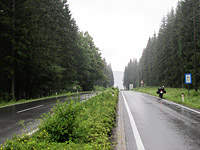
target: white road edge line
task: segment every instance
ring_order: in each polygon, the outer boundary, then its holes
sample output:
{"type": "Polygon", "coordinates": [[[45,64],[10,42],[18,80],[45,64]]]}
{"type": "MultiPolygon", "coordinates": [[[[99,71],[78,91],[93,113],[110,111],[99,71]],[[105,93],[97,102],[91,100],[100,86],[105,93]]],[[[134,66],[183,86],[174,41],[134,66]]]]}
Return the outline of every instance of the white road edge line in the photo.
{"type": "Polygon", "coordinates": [[[131,125],[134,137],[135,137],[136,143],[138,150],[145,150],[144,146],[142,141],[138,130],[136,124],[132,115],[129,107],[123,93],[121,91],[122,96],[124,100],[125,104],[127,110],[131,125]]]}
{"type": "MultiPolygon", "coordinates": [[[[167,102],[165,103],[169,103],[183,108],[198,114],[200,114],[200,112],[188,107],[182,105],[166,99],[162,99],[160,100],[167,102]]],[[[149,95],[155,98],[159,98],[158,97],[148,94],[146,95],[149,95]]],[[[145,94],[147,93],[142,93],[145,94]]]]}
{"type": "Polygon", "coordinates": [[[34,107],[33,107],[19,111],[16,113],[21,113],[27,111],[38,108],[43,106],[45,105],[39,105],[34,107]]]}
{"type": "Polygon", "coordinates": [[[175,103],[175,102],[163,99],[161,99],[168,103],[173,104],[177,106],[181,107],[188,110],[198,114],[200,114],[200,112],[195,110],[188,107],[186,107],[182,105],[175,103]]]}

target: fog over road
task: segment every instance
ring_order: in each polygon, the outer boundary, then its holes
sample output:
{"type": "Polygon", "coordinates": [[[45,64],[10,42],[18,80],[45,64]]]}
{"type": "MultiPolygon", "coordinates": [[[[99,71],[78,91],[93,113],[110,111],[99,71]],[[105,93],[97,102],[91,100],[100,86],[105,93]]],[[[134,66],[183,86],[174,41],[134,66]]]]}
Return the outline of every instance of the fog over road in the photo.
{"type": "MultiPolygon", "coordinates": [[[[0,108],[0,144],[2,144],[6,141],[7,137],[8,139],[12,137],[14,134],[18,135],[22,133],[22,130],[24,130],[24,128],[23,126],[18,124],[20,121],[24,121],[24,125],[25,124],[28,131],[26,132],[28,133],[36,129],[39,123],[39,120],[36,119],[40,119],[43,114],[51,111],[51,108],[56,105],[57,100],[59,100],[61,102],[68,100],[69,100],[69,97],[64,96],[66,97],[55,98],[51,98],[43,100],[30,102],[22,104],[15,105],[7,107],[0,108]]],[[[94,94],[81,94],[80,97],[81,100],[83,100],[87,99],[94,94]]],[[[75,97],[78,99],[78,96],[75,97]]]]}
{"type": "Polygon", "coordinates": [[[137,92],[129,91],[121,91],[119,97],[119,101],[123,114],[119,117],[123,117],[123,121],[125,133],[126,149],[129,150],[165,150],[200,150],[200,112],[195,110],[188,109],[179,105],[176,105],[163,99],[137,92]]]}

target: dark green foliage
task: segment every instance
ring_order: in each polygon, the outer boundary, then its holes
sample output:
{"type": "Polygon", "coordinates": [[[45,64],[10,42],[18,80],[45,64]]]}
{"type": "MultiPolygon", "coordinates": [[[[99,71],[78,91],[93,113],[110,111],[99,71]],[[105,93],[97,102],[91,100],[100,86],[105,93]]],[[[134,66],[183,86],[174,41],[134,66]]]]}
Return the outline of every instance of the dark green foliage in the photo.
{"type": "Polygon", "coordinates": [[[87,33],[80,33],[74,19],[72,19],[68,4],[64,1],[58,0],[0,0],[0,42],[1,46],[0,61],[0,99],[8,101],[12,99],[27,99],[51,95],[52,93],[66,91],[72,91],[74,85],[80,86],[84,90],[92,90],[97,81],[102,80],[106,80],[104,77],[104,61],[101,57],[99,50],[94,44],[91,36],[87,33]]]}
{"type": "MultiPolygon", "coordinates": [[[[108,64],[104,65],[106,66],[104,70],[104,72],[107,77],[107,82],[108,80],[107,87],[112,87],[114,84],[114,78],[112,69],[111,64],[106,65],[108,64]]],[[[105,86],[104,85],[104,87],[105,87],[105,86]]]]}
{"type": "Polygon", "coordinates": [[[124,72],[123,85],[127,88],[125,89],[129,89],[129,85],[132,84],[133,84],[133,88],[134,87],[138,86],[138,71],[137,73],[138,68],[136,67],[138,67],[137,60],[135,59],[131,60],[130,61],[126,67],[124,72]]]}
{"type": "Polygon", "coordinates": [[[114,78],[112,69],[111,64],[107,64],[105,58],[104,60],[104,75],[105,75],[103,79],[102,77],[102,79],[97,81],[97,85],[102,86],[106,88],[108,87],[112,87],[114,84],[114,78]]]}
{"type": "MultiPolygon", "coordinates": [[[[144,80],[145,85],[152,86],[162,86],[162,85],[170,87],[185,87],[184,80],[184,74],[188,73],[192,74],[192,87],[197,90],[200,83],[200,46],[200,0],[183,0],[178,3],[176,11],[173,9],[168,13],[166,17],[163,17],[158,35],[155,35],[149,39],[146,47],[143,51],[143,53],[138,63],[137,70],[135,67],[134,72],[138,72],[138,81],[144,80]]],[[[130,74],[127,76],[132,76],[134,74],[130,74]]],[[[124,82],[125,86],[127,84],[124,82]]]]}
{"type": "Polygon", "coordinates": [[[80,112],[79,103],[75,104],[74,103],[72,100],[69,104],[67,102],[61,103],[57,103],[57,105],[53,110],[53,114],[51,115],[50,113],[43,116],[43,121],[41,126],[41,130],[44,131],[48,132],[48,137],[51,142],[63,142],[71,140],[72,136],[73,131],[74,133],[75,127],[75,121],[76,117],[80,112]]]}
{"type": "Polygon", "coordinates": [[[91,90],[95,87],[93,87],[99,79],[100,80],[105,80],[104,77],[105,76],[103,71],[104,71],[105,66],[104,66],[102,58],[98,48],[95,46],[92,38],[89,34],[88,32],[82,33],[81,31],[80,35],[80,39],[78,44],[79,48],[78,52],[77,53],[77,68],[78,80],[83,90],[91,90]]]}

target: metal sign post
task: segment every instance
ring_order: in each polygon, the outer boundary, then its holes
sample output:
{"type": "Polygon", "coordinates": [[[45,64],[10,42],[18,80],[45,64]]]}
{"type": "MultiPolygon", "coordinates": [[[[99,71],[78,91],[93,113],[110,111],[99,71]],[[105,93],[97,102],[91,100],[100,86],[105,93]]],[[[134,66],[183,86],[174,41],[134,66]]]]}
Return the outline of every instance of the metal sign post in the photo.
{"type": "Polygon", "coordinates": [[[189,100],[189,84],[192,84],[192,75],[190,74],[185,74],[185,84],[188,84],[188,102],[189,100]]]}

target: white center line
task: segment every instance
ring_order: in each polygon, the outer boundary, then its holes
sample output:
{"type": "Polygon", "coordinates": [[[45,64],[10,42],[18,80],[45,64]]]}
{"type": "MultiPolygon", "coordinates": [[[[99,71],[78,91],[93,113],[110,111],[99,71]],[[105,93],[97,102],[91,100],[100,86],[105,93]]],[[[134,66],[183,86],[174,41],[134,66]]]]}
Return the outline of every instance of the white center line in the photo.
{"type": "Polygon", "coordinates": [[[16,113],[21,113],[27,111],[38,108],[43,106],[45,105],[39,105],[34,107],[33,107],[19,111],[16,113]]]}
{"type": "Polygon", "coordinates": [[[139,133],[135,122],[130,110],[130,109],[124,96],[122,92],[121,93],[124,100],[125,104],[127,110],[131,125],[134,137],[135,137],[136,143],[138,150],[145,150],[144,146],[139,133]]]}

